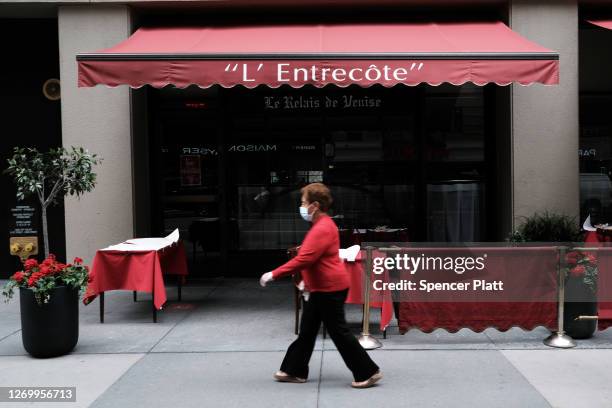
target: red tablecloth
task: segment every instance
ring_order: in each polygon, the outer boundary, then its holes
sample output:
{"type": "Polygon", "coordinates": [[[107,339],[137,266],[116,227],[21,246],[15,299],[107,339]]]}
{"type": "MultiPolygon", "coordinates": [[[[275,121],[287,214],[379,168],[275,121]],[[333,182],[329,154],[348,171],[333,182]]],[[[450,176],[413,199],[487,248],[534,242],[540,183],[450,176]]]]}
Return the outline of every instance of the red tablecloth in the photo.
{"type": "MultiPolygon", "coordinates": [[[[350,277],[350,287],[346,302],[350,304],[363,304],[364,298],[364,290],[363,286],[364,280],[364,269],[365,255],[362,251],[358,256],[355,262],[344,261],[345,268],[350,277]]],[[[393,305],[391,291],[378,291],[370,290],[370,306],[376,308],[381,308],[380,328],[382,332],[387,328],[393,316],[393,305]]],[[[370,280],[380,279],[372,274],[370,280]]],[[[388,274],[382,278],[388,280],[388,274]]]]}
{"type": "Polygon", "coordinates": [[[584,239],[585,243],[593,243],[612,242],[612,231],[606,231],[598,229],[597,231],[586,231],[584,239]]]}
{"type": "MultiPolygon", "coordinates": [[[[519,295],[524,290],[524,296],[515,296],[516,300],[493,301],[492,297],[484,301],[463,301],[469,297],[452,301],[406,301],[402,299],[399,311],[399,329],[402,334],[414,327],[429,333],[439,327],[454,333],[462,328],[468,328],[479,333],[490,326],[504,332],[515,325],[527,330],[531,330],[538,326],[544,326],[552,330],[557,329],[557,303],[553,300],[556,298],[558,277],[557,266],[557,251],[553,248],[478,248],[478,252],[487,254],[487,269],[478,275],[477,279],[501,280],[515,285],[514,292],[519,295]]],[[[436,249],[418,249],[418,254],[439,253],[449,254],[454,251],[465,251],[465,249],[453,248],[444,250],[436,249]]]]}
{"type": "Polygon", "coordinates": [[[181,241],[177,244],[158,251],[108,251],[100,250],[96,252],[89,275],[90,279],[83,301],[86,305],[93,301],[100,293],[111,290],[132,290],[153,293],[154,306],[160,310],[167,299],[163,276],[165,274],[181,275],[183,280],[188,273],[185,251],[181,241]]]}

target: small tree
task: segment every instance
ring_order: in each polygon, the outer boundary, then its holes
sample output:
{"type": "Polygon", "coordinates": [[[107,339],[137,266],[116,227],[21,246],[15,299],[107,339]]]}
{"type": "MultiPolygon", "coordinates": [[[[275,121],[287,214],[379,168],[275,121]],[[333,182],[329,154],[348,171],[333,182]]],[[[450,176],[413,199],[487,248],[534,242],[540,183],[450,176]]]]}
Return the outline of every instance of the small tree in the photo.
{"type": "Polygon", "coordinates": [[[69,150],[63,148],[51,149],[45,153],[41,153],[35,148],[25,148],[15,147],[13,156],[8,161],[9,166],[5,172],[12,175],[17,187],[17,199],[20,201],[31,195],[37,195],[41,207],[42,217],[42,226],[45,255],[46,259],[49,255],[49,248],[47,222],[47,208],[51,205],[56,204],[59,198],[68,195],[75,195],[79,197],[86,192],[92,191],[96,183],[96,175],[93,171],[93,167],[101,162],[101,159],[81,147],[77,148],[73,147],[69,150]]]}

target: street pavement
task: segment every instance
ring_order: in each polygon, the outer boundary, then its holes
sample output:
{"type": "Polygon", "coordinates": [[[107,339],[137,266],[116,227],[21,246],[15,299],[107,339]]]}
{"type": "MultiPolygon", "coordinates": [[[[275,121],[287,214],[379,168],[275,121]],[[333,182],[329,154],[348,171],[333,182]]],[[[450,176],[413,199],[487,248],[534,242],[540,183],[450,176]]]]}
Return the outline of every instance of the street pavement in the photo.
{"type": "MultiPolygon", "coordinates": [[[[62,403],[0,403],[0,407],[26,407],[30,406],[115,408],[194,407],[369,407],[463,407],[476,408],[508,407],[527,408],[531,407],[612,408],[612,329],[596,333],[592,339],[579,341],[575,349],[563,350],[546,347],[541,341],[550,333],[543,326],[529,332],[514,328],[504,333],[490,328],[479,334],[465,328],[453,334],[440,329],[428,334],[414,329],[401,336],[394,321],[385,340],[378,331],[378,312],[373,309],[371,332],[382,340],[383,348],[369,352],[385,376],[377,386],[362,390],[350,388],[352,377],[330,339],[319,336],[310,364],[310,376],[305,384],[276,383],[271,376],[278,368],[288,345],[294,340],[292,287],[288,281],[271,283],[267,288],[259,287],[257,279],[218,279],[189,283],[183,290],[183,301],[177,302],[176,287],[168,286],[168,302],[158,314],[158,323],[152,323],[150,294],[139,293],[137,302],[133,302],[132,291],[107,292],[105,302],[105,323],[99,323],[98,299],[87,306],[80,304],[80,335],[78,344],[71,354],[51,359],[34,359],[22,347],[18,296],[9,303],[0,302],[0,386],[76,386],[77,401],[62,403]]],[[[361,307],[347,304],[347,318],[356,335],[360,333],[361,307]]]]}

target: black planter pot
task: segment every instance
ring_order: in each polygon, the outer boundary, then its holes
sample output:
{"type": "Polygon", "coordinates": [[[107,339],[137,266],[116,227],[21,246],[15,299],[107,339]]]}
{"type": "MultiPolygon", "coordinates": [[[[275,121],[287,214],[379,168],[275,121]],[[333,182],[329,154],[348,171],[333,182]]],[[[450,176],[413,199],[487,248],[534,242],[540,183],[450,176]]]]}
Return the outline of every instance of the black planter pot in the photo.
{"type": "Polygon", "coordinates": [[[30,355],[41,358],[60,356],[69,353],[77,344],[79,332],[79,290],[68,286],[60,286],[53,289],[50,293],[50,302],[37,305],[33,290],[25,288],[20,288],[20,297],[22,338],[23,346],[30,355]]]}
{"type": "Polygon", "coordinates": [[[574,320],[580,316],[596,316],[598,312],[597,296],[592,292],[588,286],[584,284],[581,278],[569,278],[566,283],[565,290],[564,315],[564,329],[567,334],[575,339],[587,339],[593,336],[597,327],[597,320],[574,320]]]}

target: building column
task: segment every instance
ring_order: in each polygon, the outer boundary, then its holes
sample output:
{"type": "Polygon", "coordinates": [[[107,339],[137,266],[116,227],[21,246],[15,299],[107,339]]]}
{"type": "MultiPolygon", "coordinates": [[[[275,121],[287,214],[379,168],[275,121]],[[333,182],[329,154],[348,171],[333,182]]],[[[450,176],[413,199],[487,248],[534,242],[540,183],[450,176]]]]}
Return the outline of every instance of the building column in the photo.
{"type": "Polygon", "coordinates": [[[512,29],[529,39],[560,53],[560,84],[556,86],[545,86],[538,84],[530,86],[512,85],[512,149],[513,225],[515,229],[521,222],[521,217],[546,210],[579,217],[579,166],[578,159],[579,137],[578,107],[579,99],[578,74],[578,6],[576,0],[552,0],[544,2],[535,2],[531,0],[512,0],[510,6],[510,22],[512,29]]]}
{"type": "Polygon", "coordinates": [[[122,5],[90,5],[86,6],[58,6],[58,27],[59,31],[62,126],[62,138],[64,147],[81,146],[102,157],[104,162],[95,168],[98,183],[93,192],[85,194],[81,199],[67,198],[65,204],[67,260],[77,255],[90,262],[96,250],[133,237],[133,193],[130,94],[127,86],[112,88],[101,86],[90,88],[77,88],[77,71],[76,54],[80,52],[91,52],[114,45],[130,35],[130,8],[122,5]]]}

